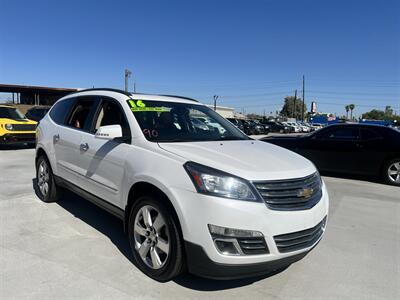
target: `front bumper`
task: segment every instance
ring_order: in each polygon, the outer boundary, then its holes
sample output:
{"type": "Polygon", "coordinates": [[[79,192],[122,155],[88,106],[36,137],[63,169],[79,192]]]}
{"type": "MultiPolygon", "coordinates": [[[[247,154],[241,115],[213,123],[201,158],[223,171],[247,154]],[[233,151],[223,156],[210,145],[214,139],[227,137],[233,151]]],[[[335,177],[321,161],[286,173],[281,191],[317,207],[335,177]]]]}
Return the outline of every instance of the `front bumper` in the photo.
{"type": "Polygon", "coordinates": [[[313,248],[295,255],[261,263],[251,264],[239,264],[235,265],[231,264],[222,264],[212,261],[207,255],[202,247],[198,245],[189,242],[185,242],[185,247],[188,266],[188,269],[190,273],[203,277],[212,279],[229,280],[243,278],[254,277],[268,274],[283,269],[305,257],[313,248]]]}
{"type": "Polygon", "coordinates": [[[35,132],[31,133],[8,133],[1,136],[0,137],[0,145],[5,145],[24,144],[28,143],[30,144],[34,144],[36,140],[36,136],[35,132]]]}
{"type": "Polygon", "coordinates": [[[215,268],[238,270],[237,277],[234,271],[229,271],[229,278],[246,276],[246,269],[251,266],[251,274],[277,269],[281,266],[287,265],[304,257],[320,240],[322,236],[313,244],[306,248],[284,253],[280,252],[274,240],[274,236],[292,233],[312,228],[321,222],[328,214],[329,200],[325,185],[322,186],[322,198],[315,206],[310,209],[295,211],[278,211],[270,209],[263,203],[234,200],[204,195],[191,191],[180,189],[172,189],[175,198],[180,200],[178,214],[181,225],[183,237],[187,245],[187,259],[189,263],[189,270],[194,273],[206,277],[218,277],[215,268]],[[261,232],[264,236],[265,241],[269,250],[269,254],[247,255],[226,255],[219,252],[216,248],[208,228],[208,224],[231,228],[261,232]],[[197,256],[203,257],[204,262],[200,264],[197,256]],[[190,245],[199,245],[201,251],[195,247],[190,245]],[[213,271],[207,276],[208,270],[213,271]]]}

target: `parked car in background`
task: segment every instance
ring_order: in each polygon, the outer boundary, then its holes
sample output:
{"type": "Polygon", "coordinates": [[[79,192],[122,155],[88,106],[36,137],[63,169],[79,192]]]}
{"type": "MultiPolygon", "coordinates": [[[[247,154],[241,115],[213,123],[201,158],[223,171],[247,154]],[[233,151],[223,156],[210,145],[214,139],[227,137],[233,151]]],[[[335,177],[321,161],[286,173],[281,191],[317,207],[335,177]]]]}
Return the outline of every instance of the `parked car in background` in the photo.
{"type": "Polygon", "coordinates": [[[326,126],[325,124],[313,123],[311,125],[314,129],[315,130],[313,131],[318,130],[325,127],[326,126]]]}
{"type": "Polygon", "coordinates": [[[30,108],[25,115],[28,119],[38,122],[43,118],[50,109],[50,107],[32,107],[34,108],[30,108]]]}
{"type": "Polygon", "coordinates": [[[288,122],[282,122],[283,125],[289,128],[289,132],[292,133],[296,133],[300,132],[300,128],[299,127],[292,124],[288,122]]]}
{"type": "Polygon", "coordinates": [[[243,132],[244,132],[244,127],[242,123],[237,119],[233,118],[227,118],[227,120],[228,120],[239,129],[243,132]]]}
{"type": "Polygon", "coordinates": [[[297,121],[296,124],[300,127],[301,131],[301,132],[306,133],[311,132],[311,127],[306,124],[306,123],[301,121],[297,121]]]}
{"type": "Polygon", "coordinates": [[[253,125],[246,120],[240,119],[236,119],[242,124],[244,133],[248,135],[254,135],[256,133],[256,129],[255,129],[254,125],[253,125]]]}
{"type": "Polygon", "coordinates": [[[213,110],[195,100],[183,97],[137,94],[108,89],[92,89],[73,93],[59,100],[39,123],[36,153],[36,187],[39,197],[45,202],[53,202],[58,200],[64,188],[71,190],[120,218],[128,237],[134,263],[145,274],[158,281],[169,281],[185,271],[206,277],[227,279],[257,276],[283,269],[302,258],[318,244],[325,232],[329,207],[329,197],[324,183],[315,167],[310,161],[284,149],[250,138],[213,110]],[[224,131],[212,129],[203,130],[193,126],[192,119],[202,116],[212,124],[218,124],[224,131]]]}
{"type": "Polygon", "coordinates": [[[375,175],[379,176],[389,184],[400,186],[400,132],[392,128],[375,125],[349,124],[338,124],[336,125],[330,125],[307,135],[296,137],[268,137],[261,140],[289,149],[298,153],[314,162],[319,170],[340,173],[346,173],[370,175],[375,175]]]}
{"type": "Polygon", "coordinates": [[[254,134],[258,135],[259,134],[265,134],[265,127],[254,120],[248,120],[247,122],[251,125],[254,130],[254,134]]]}
{"type": "Polygon", "coordinates": [[[290,128],[287,126],[281,123],[272,121],[264,120],[260,120],[261,124],[268,125],[270,129],[270,132],[284,133],[288,133],[290,132],[290,128]]]}
{"type": "Polygon", "coordinates": [[[259,121],[261,120],[253,120],[255,123],[256,124],[263,127],[263,134],[268,134],[271,130],[270,131],[270,126],[266,124],[263,124],[259,121]]]}
{"type": "Polygon", "coordinates": [[[36,130],[37,122],[27,119],[26,116],[19,111],[18,108],[8,105],[0,105],[0,145],[6,145],[25,144],[34,145],[36,137],[36,130]]]}

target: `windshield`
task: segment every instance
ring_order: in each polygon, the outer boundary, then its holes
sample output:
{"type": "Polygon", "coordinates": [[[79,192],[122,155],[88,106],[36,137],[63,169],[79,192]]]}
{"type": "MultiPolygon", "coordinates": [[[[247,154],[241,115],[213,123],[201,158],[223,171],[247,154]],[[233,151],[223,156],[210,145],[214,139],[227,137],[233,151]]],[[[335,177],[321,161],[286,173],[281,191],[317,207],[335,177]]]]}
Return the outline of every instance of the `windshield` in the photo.
{"type": "Polygon", "coordinates": [[[155,142],[179,142],[202,141],[242,140],[248,140],[249,138],[232,124],[217,113],[205,106],[193,104],[146,100],[129,100],[127,101],[147,140],[155,142]]]}
{"type": "Polygon", "coordinates": [[[17,108],[9,107],[0,107],[0,118],[4,118],[13,119],[15,120],[26,119],[26,118],[17,108]]]}

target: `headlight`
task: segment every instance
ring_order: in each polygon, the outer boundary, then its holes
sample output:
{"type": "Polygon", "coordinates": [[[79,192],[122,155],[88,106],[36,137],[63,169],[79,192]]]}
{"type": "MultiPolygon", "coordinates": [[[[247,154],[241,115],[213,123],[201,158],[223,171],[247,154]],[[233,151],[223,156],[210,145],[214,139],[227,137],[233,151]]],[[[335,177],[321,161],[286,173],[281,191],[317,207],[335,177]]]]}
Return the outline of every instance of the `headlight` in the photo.
{"type": "Polygon", "coordinates": [[[259,201],[252,188],[246,180],[240,178],[218,170],[211,168],[192,162],[187,162],[184,166],[196,188],[199,193],[234,199],[252,201],[258,202],[259,201]]]}
{"type": "Polygon", "coordinates": [[[13,125],[11,124],[7,124],[6,123],[5,128],[10,131],[13,130],[13,125]]]}

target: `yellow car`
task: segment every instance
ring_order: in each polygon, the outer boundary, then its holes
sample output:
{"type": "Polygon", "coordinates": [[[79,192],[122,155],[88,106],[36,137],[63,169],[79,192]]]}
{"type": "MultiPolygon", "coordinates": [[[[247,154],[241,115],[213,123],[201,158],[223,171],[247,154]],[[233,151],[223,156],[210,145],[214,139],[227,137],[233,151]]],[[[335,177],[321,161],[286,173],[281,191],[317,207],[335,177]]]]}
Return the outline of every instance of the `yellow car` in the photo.
{"type": "Polygon", "coordinates": [[[28,119],[15,107],[8,105],[0,105],[0,145],[28,144],[35,144],[36,134],[36,130],[37,122],[28,119]]]}

